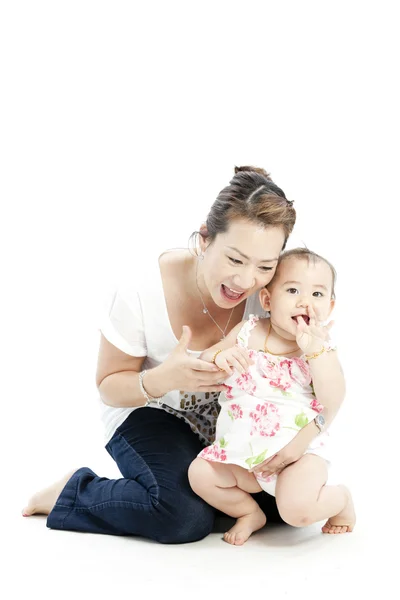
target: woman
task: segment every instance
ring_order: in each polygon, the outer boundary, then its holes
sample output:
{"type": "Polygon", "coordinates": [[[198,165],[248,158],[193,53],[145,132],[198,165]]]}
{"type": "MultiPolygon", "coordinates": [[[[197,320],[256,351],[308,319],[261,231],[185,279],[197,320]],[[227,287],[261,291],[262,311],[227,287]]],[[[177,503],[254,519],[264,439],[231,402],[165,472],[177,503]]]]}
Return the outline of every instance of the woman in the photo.
{"type": "MultiPolygon", "coordinates": [[[[183,543],[201,539],[212,531],[215,511],[191,490],[188,479],[188,467],[203,447],[214,440],[217,412],[217,399],[225,376],[212,364],[199,359],[201,351],[217,342],[250,313],[261,313],[257,292],[271,280],[280,254],[295,224],[295,209],[262,168],[242,167],[236,169],[230,184],[219,194],[197,236],[196,253],[184,249],[165,252],[146,274],[146,281],[133,281],[131,286],[117,291],[107,319],[102,328],[97,373],[97,384],[104,407],[107,449],[118,465],[123,478],[116,480],[101,478],[88,468],[78,469],[33,497],[24,511],[25,517],[37,513],[48,514],[47,524],[50,528],[119,535],[138,535],[165,543],[183,543]]],[[[278,457],[263,467],[272,473],[283,460],[287,463],[300,457],[319,430],[312,424],[303,429],[278,457]]],[[[263,492],[254,496],[271,521],[279,519],[274,498],[263,492]]]]}

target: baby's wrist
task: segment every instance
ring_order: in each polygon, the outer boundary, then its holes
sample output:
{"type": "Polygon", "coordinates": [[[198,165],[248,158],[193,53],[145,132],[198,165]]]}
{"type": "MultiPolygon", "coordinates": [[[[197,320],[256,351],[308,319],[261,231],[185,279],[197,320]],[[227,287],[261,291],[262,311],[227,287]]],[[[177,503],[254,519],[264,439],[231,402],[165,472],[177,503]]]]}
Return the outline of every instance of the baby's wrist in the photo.
{"type": "Polygon", "coordinates": [[[305,348],[301,348],[301,349],[305,355],[309,355],[320,352],[322,353],[324,350],[324,344],[321,342],[311,345],[309,345],[305,348]]]}
{"type": "Polygon", "coordinates": [[[220,349],[214,353],[214,354],[211,360],[212,363],[217,366],[219,370],[223,371],[224,369],[223,370],[219,364],[218,364],[220,356],[220,355],[223,351],[220,349]]]}
{"type": "Polygon", "coordinates": [[[320,356],[333,350],[336,350],[336,345],[329,341],[327,341],[314,348],[308,348],[304,353],[304,357],[307,361],[318,358],[320,356]]]}

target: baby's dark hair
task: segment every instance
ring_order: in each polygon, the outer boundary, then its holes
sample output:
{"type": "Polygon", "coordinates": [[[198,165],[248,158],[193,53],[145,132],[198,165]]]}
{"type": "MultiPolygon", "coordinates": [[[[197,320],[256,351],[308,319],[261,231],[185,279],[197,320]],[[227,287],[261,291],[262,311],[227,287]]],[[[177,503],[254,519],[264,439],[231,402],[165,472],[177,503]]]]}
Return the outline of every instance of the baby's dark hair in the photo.
{"type": "Polygon", "coordinates": [[[235,167],[235,174],[229,185],[220,192],[213,204],[206,219],[206,228],[200,232],[195,232],[192,237],[198,234],[212,242],[218,234],[226,232],[231,222],[236,219],[243,219],[264,227],[281,227],[285,237],[283,249],[294,226],[296,218],[296,212],[293,206],[293,201],[287,200],[284,192],[272,180],[269,173],[260,168],[249,166],[235,167]]]}
{"type": "Polygon", "coordinates": [[[279,270],[279,266],[286,260],[293,257],[302,260],[306,260],[310,263],[314,264],[320,261],[325,262],[330,268],[332,275],[332,299],[335,299],[335,288],[337,277],[336,271],[332,264],[328,260],[314,252],[306,248],[299,247],[299,248],[290,249],[282,253],[279,258],[275,274],[275,277],[279,270]]]}

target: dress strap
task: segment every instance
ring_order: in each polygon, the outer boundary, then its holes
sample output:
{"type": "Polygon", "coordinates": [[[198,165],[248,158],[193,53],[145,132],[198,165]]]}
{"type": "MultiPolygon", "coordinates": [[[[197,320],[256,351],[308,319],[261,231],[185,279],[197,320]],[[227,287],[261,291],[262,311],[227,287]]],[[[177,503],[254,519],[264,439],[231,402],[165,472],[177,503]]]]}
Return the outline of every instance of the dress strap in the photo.
{"type": "Polygon", "coordinates": [[[239,346],[247,348],[249,340],[250,334],[260,317],[250,314],[248,320],[244,322],[244,323],[239,332],[237,336],[237,343],[239,346]]]}

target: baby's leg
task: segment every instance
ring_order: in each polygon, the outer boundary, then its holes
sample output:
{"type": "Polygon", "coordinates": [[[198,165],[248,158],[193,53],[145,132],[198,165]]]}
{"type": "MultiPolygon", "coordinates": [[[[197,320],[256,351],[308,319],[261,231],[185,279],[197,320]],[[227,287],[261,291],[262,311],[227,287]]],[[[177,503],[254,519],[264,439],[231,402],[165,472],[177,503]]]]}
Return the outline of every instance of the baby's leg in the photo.
{"type": "Polygon", "coordinates": [[[328,475],[326,462],[320,457],[312,454],[306,454],[297,461],[283,470],[278,477],[276,488],[276,501],[282,519],[291,525],[298,527],[306,526],[327,518],[327,522],[321,530],[325,533],[343,533],[352,531],[356,520],[354,508],[350,493],[344,485],[332,486],[325,485],[328,475]]]}
{"type": "Polygon", "coordinates": [[[253,532],[263,527],[266,522],[266,517],[249,493],[262,491],[253,474],[236,465],[211,462],[201,458],[196,458],[189,467],[189,480],[193,490],[208,503],[228,515],[238,519],[233,528],[224,534],[225,541],[234,545],[243,545],[253,532]]]}

